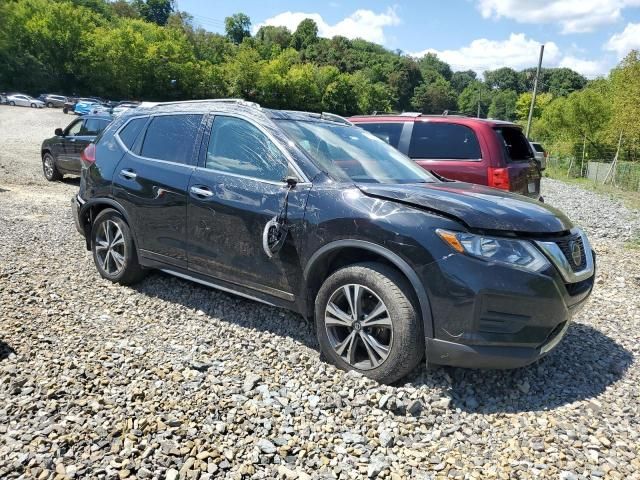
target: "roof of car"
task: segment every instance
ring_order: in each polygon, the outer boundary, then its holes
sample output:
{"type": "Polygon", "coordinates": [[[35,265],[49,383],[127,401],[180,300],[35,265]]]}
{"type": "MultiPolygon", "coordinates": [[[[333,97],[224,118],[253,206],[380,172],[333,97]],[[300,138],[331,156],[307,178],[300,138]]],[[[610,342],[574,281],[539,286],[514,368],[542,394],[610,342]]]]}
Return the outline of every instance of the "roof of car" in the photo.
{"type": "Polygon", "coordinates": [[[356,123],[400,122],[431,121],[453,122],[461,124],[473,124],[482,123],[491,126],[501,126],[499,125],[518,126],[516,123],[495,119],[486,119],[456,114],[449,114],[445,113],[440,115],[423,114],[418,112],[406,112],[402,113],[386,113],[370,115],[359,115],[348,118],[349,121],[356,123]]]}
{"type": "Polygon", "coordinates": [[[320,113],[288,110],[282,110],[263,108],[257,103],[246,101],[242,99],[206,99],[204,100],[196,100],[172,102],[142,102],[135,110],[135,115],[150,113],[183,112],[204,113],[214,110],[221,112],[241,112],[245,115],[259,119],[281,120],[282,119],[327,122],[336,123],[351,124],[346,118],[330,113],[324,112],[320,113]]]}

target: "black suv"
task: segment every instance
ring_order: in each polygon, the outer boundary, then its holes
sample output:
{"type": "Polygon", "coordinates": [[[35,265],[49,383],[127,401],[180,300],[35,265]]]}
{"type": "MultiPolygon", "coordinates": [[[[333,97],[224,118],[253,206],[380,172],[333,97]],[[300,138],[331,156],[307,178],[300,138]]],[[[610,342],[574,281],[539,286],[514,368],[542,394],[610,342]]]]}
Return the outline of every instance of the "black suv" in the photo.
{"type": "Polygon", "coordinates": [[[84,152],[80,192],[71,200],[77,228],[84,236],[102,277],[126,285],[141,280],[146,269],[155,269],[268,304],[288,308],[314,320],[322,352],[337,366],[358,371],[384,383],[404,377],[425,355],[430,363],[482,368],[506,368],[527,365],[553,349],[563,337],[573,314],[592,291],[595,259],[585,234],[559,211],[534,200],[497,189],[439,179],[378,138],[335,115],[271,110],[243,101],[211,100],[145,105],[113,121],[84,152]]]}

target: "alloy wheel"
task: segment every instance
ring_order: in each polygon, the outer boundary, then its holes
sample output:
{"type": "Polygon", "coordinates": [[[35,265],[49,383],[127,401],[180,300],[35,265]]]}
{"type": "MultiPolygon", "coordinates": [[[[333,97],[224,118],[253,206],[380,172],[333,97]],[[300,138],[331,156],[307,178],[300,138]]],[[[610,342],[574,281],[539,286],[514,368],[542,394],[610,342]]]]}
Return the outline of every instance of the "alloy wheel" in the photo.
{"type": "Polygon", "coordinates": [[[337,289],[330,297],[325,310],[325,326],[330,344],[336,353],[351,366],[363,370],[369,370],[380,366],[388,357],[391,349],[393,338],[393,326],[388,309],[378,295],[366,286],[358,284],[348,284],[337,289]]]}
{"type": "Polygon", "coordinates": [[[118,275],[123,269],[125,265],[125,243],[122,231],[116,222],[112,220],[107,220],[102,223],[96,236],[95,243],[96,256],[101,267],[106,273],[112,276],[118,275]]]}
{"type": "Polygon", "coordinates": [[[53,158],[49,155],[45,155],[43,163],[44,172],[47,179],[52,179],[54,174],[54,165],[53,158]]]}

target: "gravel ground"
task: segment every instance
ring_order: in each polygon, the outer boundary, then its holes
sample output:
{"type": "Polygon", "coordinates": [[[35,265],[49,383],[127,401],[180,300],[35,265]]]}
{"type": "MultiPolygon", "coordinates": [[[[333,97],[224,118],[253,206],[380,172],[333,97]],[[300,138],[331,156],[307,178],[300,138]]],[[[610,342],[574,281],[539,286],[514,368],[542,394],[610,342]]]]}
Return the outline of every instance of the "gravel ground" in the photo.
{"type": "Polygon", "coordinates": [[[622,242],[640,229],[639,215],[606,198],[558,182],[544,181],[545,198],[587,228],[599,256],[596,290],[557,350],[532,366],[512,371],[477,371],[449,368],[420,368],[398,386],[383,386],[355,374],[345,374],[320,360],[312,328],[298,316],[160,274],[152,274],[136,288],[118,287],[101,279],[74,228],[68,204],[78,182],[48,184],[42,179],[38,147],[43,138],[72,119],[59,112],[0,107],[0,252],[0,478],[270,478],[533,478],[640,478],[640,397],[639,390],[640,262],[635,251],[624,249],[622,242]]]}

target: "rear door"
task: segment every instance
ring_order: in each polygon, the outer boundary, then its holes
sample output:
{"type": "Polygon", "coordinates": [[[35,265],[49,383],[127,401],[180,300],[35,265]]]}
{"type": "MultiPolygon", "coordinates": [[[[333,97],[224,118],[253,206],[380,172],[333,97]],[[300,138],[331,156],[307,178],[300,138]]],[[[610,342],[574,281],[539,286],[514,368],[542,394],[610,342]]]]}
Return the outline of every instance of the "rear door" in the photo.
{"type": "Polygon", "coordinates": [[[116,169],[113,178],[113,195],[125,208],[135,226],[139,254],[149,259],[183,268],[187,267],[186,243],[187,186],[196,161],[197,146],[201,138],[203,114],[173,113],[152,116],[141,133],[137,133],[147,120],[138,118],[130,120],[118,131],[117,136],[126,150],[116,169]],[[132,137],[136,139],[130,147],[132,137]]]}
{"type": "Polygon", "coordinates": [[[484,185],[488,185],[487,165],[483,158],[481,140],[470,127],[459,124],[437,121],[424,121],[416,120],[413,124],[413,128],[407,154],[413,160],[427,170],[432,171],[449,179],[484,185]]]}
{"type": "MultiPolygon", "coordinates": [[[[246,119],[229,115],[216,115],[213,120],[210,136],[203,144],[199,164],[190,180],[188,216],[189,270],[290,301],[300,284],[298,260],[295,249],[287,243],[279,253],[269,258],[263,249],[263,234],[267,223],[282,211],[288,186],[283,179],[293,173],[287,156],[264,130],[246,119]]],[[[300,183],[288,193],[288,223],[292,224],[303,217],[306,198],[310,185],[300,183]]],[[[295,174],[299,180],[302,174],[295,174]]]]}
{"type": "Polygon", "coordinates": [[[504,167],[508,168],[510,187],[511,191],[537,199],[540,195],[540,171],[530,144],[519,127],[512,126],[506,127],[496,127],[495,130],[503,146],[503,151],[504,167]]]}

